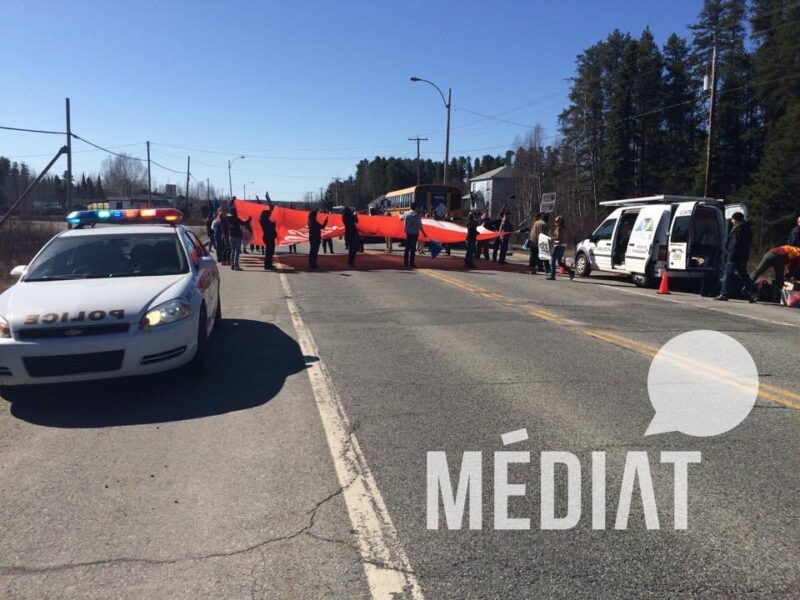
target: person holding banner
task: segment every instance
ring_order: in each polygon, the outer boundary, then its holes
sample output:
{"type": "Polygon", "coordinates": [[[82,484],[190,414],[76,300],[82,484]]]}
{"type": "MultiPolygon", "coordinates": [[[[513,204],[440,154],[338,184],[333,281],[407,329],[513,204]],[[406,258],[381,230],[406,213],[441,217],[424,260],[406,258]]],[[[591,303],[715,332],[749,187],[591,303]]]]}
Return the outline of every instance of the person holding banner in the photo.
{"type": "Polygon", "coordinates": [[[415,268],[415,260],[417,243],[420,233],[426,235],[422,224],[422,219],[418,211],[416,202],[412,202],[409,210],[400,217],[403,221],[406,238],[404,253],[404,265],[408,268],[415,268]]]}
{"type": "Polygon", "coordinates": [[[318,269],[317,261],[321,240],[322,230],[328,225],[328,221],[327,217],[321,225],[317,219],[318,213],[317,209],[309,212],[308,220],[309,242],[310,246],[309,257],[309,265],[310,269],[318,269]]]}
{"type": "Polygon", "coordinates": [[[277,233],[275,223],[271,220],[272,210],[270,203],[270,208],[263,210],[259,218],[259,223],[263,233],[263,242],[265,247],[264,260],[264,271],[274,269],[272,262],[275,251],[277,233]]]}
{"type": "Polygon", "coordinates": [[[348,251],[348,265],[353,267],[356,255],[360,246],[360,239],[357,228],[358,217],[349,206],[343,209],[342,214],[342,219],[345,230],[345,240],[348,251]]]}
{"type": "Polygon", "coordinates": [[[466,249],[464,267],[464,269],[475,269],[475,264],[473,259],[475,255],[477,247],[478,227],[478,222],[474,213],[470,211],[467,224],[466,249]]]}
{"type": "Polygon", "coordinates": [[[503,210],[500,215],[501,219],[498,231],[504,232],[502,236],[496,238],[494,243],[492,261],[496,261],[500,264],[506,264],[506,256],[508,249],[510,234],[514,232],[514,228],[511,220],[511,216],[510,212],[503,210]],[[498,251],[499,253],[499,262],[498,259],[498,251]]]}

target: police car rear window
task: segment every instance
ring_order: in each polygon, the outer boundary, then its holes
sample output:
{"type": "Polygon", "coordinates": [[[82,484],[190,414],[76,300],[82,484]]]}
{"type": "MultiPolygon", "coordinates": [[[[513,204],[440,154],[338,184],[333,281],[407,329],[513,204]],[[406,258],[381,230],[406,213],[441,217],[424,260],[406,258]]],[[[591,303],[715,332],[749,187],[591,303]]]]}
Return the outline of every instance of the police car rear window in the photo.
{"type": "Polygon", "coordinates": [[[175,233],[163,234],[156,233],[131,235],[119,234],[78,236],[74,237],[57,237],[48,244],[30,266],[25,281],[46,281],[76,279],[109,278],[174,275],[188,272],[188,261],[175,233]]]}

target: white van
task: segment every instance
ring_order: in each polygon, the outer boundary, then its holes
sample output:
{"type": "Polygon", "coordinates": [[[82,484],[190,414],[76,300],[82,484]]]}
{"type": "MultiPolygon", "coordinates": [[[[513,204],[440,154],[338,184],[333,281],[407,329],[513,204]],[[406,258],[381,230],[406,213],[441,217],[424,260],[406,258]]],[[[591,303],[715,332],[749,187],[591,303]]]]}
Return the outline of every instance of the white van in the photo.
{"type": "MultiPolygon", "coordinates": [[[[575,267],[578,275],[587,276],[594,270],[631,275],[637,286],[653,286],[664,271],[671,277],[694,278],[712,277],[719,278],[724,264],[724,245],[727,233],[725,205],[722,200],[694,197],[660,195],[648,197],[601,202],[602,206],[616,207],[589,238],[580,243],[576,248],[575,267]]],[[[728,207],[730,211],[745,207],[728,207]]]]}

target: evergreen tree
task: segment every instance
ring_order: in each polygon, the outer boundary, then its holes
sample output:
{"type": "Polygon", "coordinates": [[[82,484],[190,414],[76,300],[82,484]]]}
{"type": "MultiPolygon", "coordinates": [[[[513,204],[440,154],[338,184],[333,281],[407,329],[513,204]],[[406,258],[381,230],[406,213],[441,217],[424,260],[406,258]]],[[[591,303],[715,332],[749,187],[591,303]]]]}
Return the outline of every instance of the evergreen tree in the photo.
{"type": "Polygon", "coordinates": [[[689,68],[689,49],[685,40],[673,33],[668,39],[663,49],[665,70],[664,93],[664,138],[662,158],[663,167],[662,176],[662,186],[665,193],[684,194],[695,194],[701,191],[693,188],[694,178],[693,172],[695,167],[702,160],[702,148],[699,129],[699,118],[696,108],[696,90],[700,87],[689,68]]]}
{"type": "Polygon", "coordinates": [[[662,174],[665,169],[663,162],[663,101],[664,93],[663,58],[651,32],[648,27],[642,34],[636,45],[636,73],[634,83],[634,96],[636,119],[636,128],[634,136],[637,153],[636,182],[636,194],[642,196],[658,193],[661,189],[662,174]]]}

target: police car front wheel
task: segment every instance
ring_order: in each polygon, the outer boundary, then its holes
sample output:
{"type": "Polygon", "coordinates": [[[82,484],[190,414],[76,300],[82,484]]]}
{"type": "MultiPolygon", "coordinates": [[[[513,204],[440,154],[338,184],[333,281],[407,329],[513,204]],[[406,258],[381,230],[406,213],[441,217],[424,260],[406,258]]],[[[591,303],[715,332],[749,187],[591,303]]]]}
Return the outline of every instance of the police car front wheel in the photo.
{"type": "Polygon", "coordinates": [[[205,306],[202,306],[200,312],[198,323],[197,343],[195,355],[191,361],[186,366],[186,371],[188,375],[198,377],[204,375],[208,370],[208,345],[207,320],[207,314],[205,306]]]}

